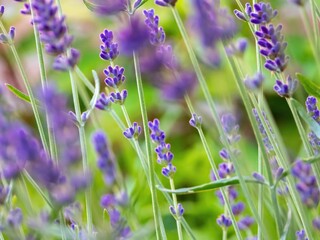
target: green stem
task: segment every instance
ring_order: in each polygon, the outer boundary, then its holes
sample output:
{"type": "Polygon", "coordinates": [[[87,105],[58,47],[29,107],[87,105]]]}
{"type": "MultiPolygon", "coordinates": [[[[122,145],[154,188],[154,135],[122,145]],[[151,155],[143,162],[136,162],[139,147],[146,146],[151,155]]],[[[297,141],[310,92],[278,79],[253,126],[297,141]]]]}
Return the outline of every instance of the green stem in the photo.
{"type": "MultiPolygon", "coordinates": [[[[223,144],[227,150],[230,154],[230,158],[234,166],[236,173],[239,177],[241,188],[255,219],[260,226],[263,227],[263,225],[256,208],[250,195],[249,190],[244,180],[240,171],[240,166],[236,160],[234,155],[231,150],[221,124],[218,114],[216,110],[215,105],[211,96],[207,85],[201,70],[197,59],[193,50],[191,46],[190,40],[184,27],[183,23],[177,10],[173,7],[171,7],[172,12],[184,41],[193,66],[198,80],[203,92],[214,120],[218,129],[223,144]]],[[[265,235],[267,235],[266,231],[263,231],[265,235]]]]}
{"type": "MultiPolygon", "coordinates": [[[[13,42],[9,43],[10,48],[14,56],[16,62],[18,66],[19,71],[25,86],[27,90],[27,92],[30,98],[31,105],[35,118],[37,125],[38,130],[40,135],[41,141],[46,152],[49,152],[49,150],[45,136],[44,132],[39,113],[37,108],[36,101],[33,94],[32,89],[22,64],[19,56],[15,47],[13,43],[11,43],[13,42]]],[[[0,27],[4,34],[6,35],[8,34],[1,20],[0,23],[0,27]]]]}
{"type": "MultiPolygon", "coordinates": [[[[176,216],[175,216],[177,228],[178,235],[178,239],[181,240],[183,239],[182,231],[181,227],[181,223],[179,214],[178,209],[178,205],[176,193],[175,195],[173,192],[172,196],[173,202],[173,206],[176,212],[176,216]]],[[[174,191],[175,189],[174,181],[172,177],[169,178],[171,190],[174,191]]]]}
{"type": "Polygon", "coordinates": [[[145,101],[143,88],[140,69],[138,57],[135,52],[133,54],[134,66],[135,70],[137,85],[137,87],[139,99],[141,111],[143,123],[143,127],[146,145],[147,156],[150,181],[150,185],[153,211],[154,215],[154,219],[156,234],[156,238],[160,240],[159,229],[159,225],[160,213],[158,207],[157,208],[158,203],[156,191],[155,186],[155,181],[154,164],[152,158],[152,154],[150,136],[148,126],[148,121],[146,105],[145,101]]]}
{"type": "MultiPolygon", "coordinates": [[[[218,180],[220,179],[219,176],[218,170],[215,163],[208,144],[201,127],[198,127],[197,129],[203,146],[205,150],[207,156],[211,167],[213,172],[217,179],[218,180]]],[[[226,204],[226,207],[228,211],[228,215],[230,215],[233,223],[237,223],[231,207],[227,191],[223,188],[220,189],[223,199],[226,204]]],[[[190,99],[188,95],[185,95],[185,99],[191,114],[195,113],[190,99]]],[[[242,237],[239,229],[237,224],[233,224],[236,234],[238,239],[242,239],[242,237]]]]}

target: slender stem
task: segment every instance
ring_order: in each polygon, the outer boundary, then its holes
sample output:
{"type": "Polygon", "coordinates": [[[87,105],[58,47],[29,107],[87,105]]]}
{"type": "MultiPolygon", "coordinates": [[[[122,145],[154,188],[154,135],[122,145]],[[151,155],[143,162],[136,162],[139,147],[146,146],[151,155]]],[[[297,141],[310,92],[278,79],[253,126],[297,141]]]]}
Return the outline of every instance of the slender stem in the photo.
{"type": "MultiPolygon", "coordinates": [[[[43,49],[41,45],[39,34],[39,32],[36,24],[33,24],[33,28],[35,40],[39,66],[42,89],[44,90],[47,83],[46,69],[45,68],[43,53],[43,49]]],[[[46,116],[46,120],[48,131],[49,146],[50,150],[50,155],[53,159],[57,161],[57,151],[56,144],[54,136],[53,129],[51,126],[50,120],[48,114],[47,109],[45,109],[46,116]]],[[[33,7],[32,7],[30,7],[31,13],[32,19],[35,19],[33,7]]],[[[32,0],[29,0],[29,2],[30,6],[32,6],[32,0]]]]}
{"type": "MultiPolygon", "coordinates": [[[[215,105],[211,96],[207,85],[201,70],[197,59],[193,50],[191,46],[190,40],[185,29],[182,21],[178,12],[176,8],[171,7],[171,9],[179,29],[184,41],[191,61],[195,71],[196,75],[205,97],[214,120],[218,129],[223,144],[227,150],[230,154],[230,158],[234,166],[236,173],[239,177],[241,188],[252,212],[254,217],[259,225],[264,228],[261,220],[256,208],[250,195],[249,190],[245,182],[241,173],[239,164],[236,160],[234,155],[231,150],[229,145],[227,143],[227,139],[223,130],[215,105]]],[[[264,235],[267,235],[267,233],[264,229],[264,235]]]]}
{"type": "MultiPolygon", "coordinates": [[[[22,64],[19,56],[15,47],[12,41],[9,45],[19,69],[22,79],[27,90],[27,92],[30,98],[31,105],[35,118],[37,125],[37,126],[44,149],[48,152],[49,152],[49,150],[45,136],[44,132],[39,113],[36,103],[36,101],[33,94],[32,89],[22,64]]],[[[0,27],[4,34],[8,34],[1,20],[0,22],[0,27]]]]}
{"type": "Polygon", "coordinates": [[[84,74],[78,66],[76,66],[75,69],[74,69],[79,78],[81,79],[84,84],[91,92],[92,93],[94,93],[95,89],[94,86],[84,74]]]}
{"type": "Polygon", "coordinates": [[[136,53],[133,53],[133,57],[136,77],[138,94],[139,98],[140,105],[143,123],[143,127],[145,138],[147,154],[148,166],[150,181],[150,185],[153,211],[154,215],[154,219],[156,234],[156,238],[160,240],[159,229],[159,223],[160,213],[158,207],[157,208],[158,203],[156,190],[155,185],[155,181],[154,164],[152,158],[152,154],[150,136],[148,126],[148,121],[146,105],[145,101],[143,88],[140,69],[138,57],[137,57],[136,53]]]}
{"type": "MultiPolygon", "coordinates": [[[[173,203],[174,208],[176,212],[176,216],[175,217],[177,226],[178,238],[180,240],[184,239],[183,238],[181,226],[180,216],[179,215],[178,208],[177,204],[178,206],[177,198],[176,194],[173,193],[172,195],[173,203]]],[[[174,181],[172,177],[169,178],[171,190],[173,190],[174,192],[175,188],[174,181]]]]}

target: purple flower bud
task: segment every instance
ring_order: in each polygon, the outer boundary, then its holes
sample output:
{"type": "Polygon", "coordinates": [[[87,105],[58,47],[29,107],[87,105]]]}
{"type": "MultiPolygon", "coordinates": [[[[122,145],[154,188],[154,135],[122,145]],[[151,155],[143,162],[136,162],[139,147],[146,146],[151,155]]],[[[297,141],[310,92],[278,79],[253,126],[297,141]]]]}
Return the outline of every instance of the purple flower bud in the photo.
{"type": "Polygon", "coordinates": [[[24,5],[24,9],[20,10],[20,13],[26,15],[31,15],[31,11],[30,4],[29,3],[25,3],[24,5]]]}
{"type": "Polygon", "coordinates": [[[111,97],[106,96],[105,93],[101,93],[100,96],[95,105],[95,107],[101,110],[107,110],[107,111],[111,109],[111,106],[112,102],[110,98],[111,97]]]}
{"type": "Polygon", "coordinates": [[[161,45],[165,42],[165,38],[166,36],[164,31],[162,27],[159,27],[159,17],[154,13],[154,9],[149,9],[151,10],[144,10],[143,12],[146,18],[145,22],[149,30],[149,39],[151,44],[157,46],[157,45],[161,45]]]}
{"type": "Polygon", "coordinates": [[[276,172],[275,176],[276,180],[280,179],[284,171],[285,170],[281,167],[279,167],[276,172]]]}
{"type": "Polygon", "coordinates": [[[226,149],[225,148],[223,149],[219,152],[220,157],[226,160],[228,160],[230,157],[226,149]]]}
{"type": "Polygon", "coordinates": [[[133,138],[137,139],[138,137],[141,133],[141,126],[139,126],[137,122],[134,122],[132,126],[126,129],[123,133],[125,137],[129,139],[133,138]]]}
{"type": "Polygon", "coordinates": [[[320,231],[320,217],[315,217],[317,218],[314,218],[312,222],[313,226],[316,230],[320,231]]]}
{"type": "Polygon", "coordinates": [[[104,69],[104,74],[105,74],[107,78],[105,80],[106,85],[113,88],[117,88],[124,82],[126,78],[125,79],[124,73],[125,69],[116,65],[115,67],[110,66],[109,65],[107,69],[104,69]]]}
{"type": "Polygon", "coordinates": [[[66,56],[60,55],[56,57],[53,64],[53,68],[56,70],[61,71],[67,71],[74,68],[76,64],[77,64],[80,57],[80,53],[77,49],[71,48],[70,52],[70,56],[66,56]]]}
{"type": "Polygon", "coordinates": [[[274,86],[274,90],[282,97],[290,98],[293,94],[297,88],[298,81],[296,79],[292,79],[289,75],[286,80],[286,83],[281,82],[280,80],[276,80],[276,84],[274,86]]]}
{"type": "Polygon", "coordinates": [[[126,91],[125,89],[120,92],[114,93],[115,92],[110,93],[110,101],[114,103],[116,103],[122,105],[123,105],[128,95],[127,89],[126,91]]]}
{"type": "Polygon", "coordinates": [[[171,205],[169,208],[170,211],[172,215],[177,216],[175,217],[179,217],[183,215],[184,213],[184,209],[181,203],[178,203],[177,206],[177,210],[174,208],[175,207],[171,205]]]}
{"type": "Polygon", "coordinates": [[[136,0],[134,4],[134,9],[137,9],[140,5],[142,2],[142,0],[136,0]]]}
{"type": "Polygon", "coordinates": [[[308,240],[308,238],[306,238],[306,235],[304,230],[303,229],[301,230],[296,232],[296,238],[297,236],[296,240],[308,240]]]}
{"type": "Polygon", "coordinates": [[[264,181],[265,183],[265,179],[264,176],[263,176],[260,174],[256,172],[255,171],[252,175],[256,180],[263,183],[264,181]]]}
{"type": "Polygon", "coordinates": [[[101,51],[100,53],[100,57],[105,60],[113,60],[119,55],[118,44],[113,42],[113,32],[106,29],[100,34],[100,38],[103,44],[101,45],[100,46],[101,51]]]}
{"type": "Polygon", "coordinates": [[[193,112],[192,117],[189,121],[189,124],[194,127],[196,128],[200,128],[202,123],[202,117],[197,115],[198,114],[194,113],[193,112]]]}
{"type": "Polygon", "coordinates": [[[219,216],[216,221],[217,221],[217,224],[224,228],[227,228],[231,226],[232,224],[232,223],[231,219],[223,214],[219,216]]]}
{"type": "Polygon", "coordinates": [[[165,139],[165,133],[160,128],[160,121],[158,119],[154,119],[152,123],[152,121],[149,121],[148,126],[151,132],[150,135],[151,138],[154,142],[159,144],[164,143],[165,139]]]}
{"type": "Polygon", "coordinates": [[[243,202],[239,202],[237,203],[232,205],[232,211],[234,215],[238,215],[242,213],[244,209],[245,206],[243,202]]]}
{"type": "Polygon", "coordinates": [[[244,21],[248,21],[247,20],[244,14],[240,11],[236,9],[234,11],[235,16],[239,19],[244,21]]]}
{"type": "Polygon", "coordinates": [[[22,212],[20,208],[16,208],[12,210],[11,209],[7,217],[7,221],[8,225],[9,225],[14,228],[16,228],[20,226],[22,222],[23,218],[22,212]]]}
{"type": "Polygon", "coordinates": [[[254,223],[254,219],[251,217],[247,216],[243,218],[237,222],[238,226],[240,230],[245,230],[249,228],[250,228],[250,226],[254,223]]]}
{"type": "Polygon", "coordinates": [[[157,5],[166,7],[170,5],[174,7],[176,3],[178,0],[155,0],[155,4],[157,4],[157,5]]]}
{"type": "Polygon", "coordinates": [[[255,76],[250,77],[246,77],[246,79],[244,81],[245,84],[248,89],[253,91],[259,89],[261,87],[264,80],[264,75],[263,77],[262,73],[259,72],[254,75],[255,76]]]}
{"type": "Polygon", "coordinates": [[[5,9],[3,5],[1,5],[0,8],[0,18],[3,16],[5,9]]]}
{"type": "Polygon", "coordinates": [[[101,197],[100,204],[103,208],[107,209],[116,204],[116,200],[113,194],[107,194],[105,195],[104,195],[101,197]]]}
{"type": "Polygon", "coordinates": [[[166,166],[167,167],[162,168],[162,173],[165,177],[170,178],[172,178],[174,175],[176,171],[176,167],[170,163],[166,166]]]}

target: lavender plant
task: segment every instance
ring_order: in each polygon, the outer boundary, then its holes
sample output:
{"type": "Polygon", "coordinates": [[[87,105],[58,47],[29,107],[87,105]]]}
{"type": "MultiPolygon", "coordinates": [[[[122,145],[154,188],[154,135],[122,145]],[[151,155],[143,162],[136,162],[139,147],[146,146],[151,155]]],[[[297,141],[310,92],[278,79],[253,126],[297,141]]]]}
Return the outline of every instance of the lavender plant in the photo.
{"type": "Polygon", "coordinates": [[[258,239],[316,239],[320,229],[319,204],[320,165],[319,160],[320,128],[318,102],[320,87],[318,81],[320,48],[318,22],[320,15],[318,1],[287,1],[249,2],[244,4],[240,1],[221,3],[217,0],[191,0],[184,2],[176,0],[114,0],[85,0],[70,11],[70,3],[57,0],[18,0],[4,3],[0,7],[0,81],[6,85],[0,87],[0,239],[258,239]],[[293,28],[285,14],[288,8],[292,9],[292,17],[303,29],[293,28]]]}

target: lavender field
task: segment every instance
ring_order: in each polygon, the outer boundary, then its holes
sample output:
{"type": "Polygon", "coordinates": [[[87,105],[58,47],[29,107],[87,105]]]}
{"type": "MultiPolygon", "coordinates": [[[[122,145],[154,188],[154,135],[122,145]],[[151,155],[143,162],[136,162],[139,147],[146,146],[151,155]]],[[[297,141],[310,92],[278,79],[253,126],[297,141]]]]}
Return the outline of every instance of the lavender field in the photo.
{"type": "Polygon", "coordinates": [[[320,0],[248,1],[230,0],[0,0],[0,239],[23,240],[58,239],[67,240],[166,239],[173,240],[192,239],[303,240],[320,239],[320,111],[317,104],[320,94],[320,0]]]}

